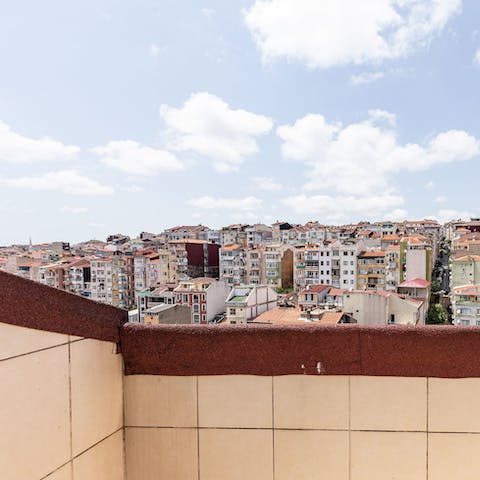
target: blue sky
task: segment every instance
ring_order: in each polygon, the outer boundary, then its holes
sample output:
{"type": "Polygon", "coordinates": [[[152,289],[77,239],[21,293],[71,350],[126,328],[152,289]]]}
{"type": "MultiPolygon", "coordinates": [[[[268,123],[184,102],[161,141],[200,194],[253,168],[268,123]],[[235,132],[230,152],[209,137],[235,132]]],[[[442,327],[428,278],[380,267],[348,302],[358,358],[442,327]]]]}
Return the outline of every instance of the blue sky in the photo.
{"type": "Polygon", "coordinates": [[[480,125],[478,121],[480,66],[480,4],[472,0],[314,0],[146,1],[90,1],[76,2],[19,0],[2,4],[0,19],[0,211],[0,244],[33,241],[100,239],[112,232],[160,231],[169,225],[202,223],[215,227],[239,221],[316,220],[327,223],[434,216],[441,220],[480,214],[478,193],[480,125]]]}

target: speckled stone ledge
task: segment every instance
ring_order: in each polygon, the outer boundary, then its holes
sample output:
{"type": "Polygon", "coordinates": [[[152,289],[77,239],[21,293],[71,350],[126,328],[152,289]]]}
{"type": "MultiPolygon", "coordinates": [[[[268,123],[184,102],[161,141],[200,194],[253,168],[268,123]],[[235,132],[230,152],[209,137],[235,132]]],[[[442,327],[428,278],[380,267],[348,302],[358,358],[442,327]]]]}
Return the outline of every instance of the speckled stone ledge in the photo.
{"type": "Polygon", "coordinates": [[[0,270],[0,322],[30,328],[114,342],[119,342],[120,327],[127,321],[127,311],[99,303],[4,272],[0,270]]]}

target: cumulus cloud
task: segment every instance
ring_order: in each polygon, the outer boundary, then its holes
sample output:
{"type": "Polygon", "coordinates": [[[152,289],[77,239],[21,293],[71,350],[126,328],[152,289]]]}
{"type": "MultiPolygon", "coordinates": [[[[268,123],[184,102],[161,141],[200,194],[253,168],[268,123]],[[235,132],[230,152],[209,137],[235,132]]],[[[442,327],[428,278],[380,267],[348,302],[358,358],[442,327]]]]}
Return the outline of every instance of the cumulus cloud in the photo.
{"type": "Polygon", "coordinates": [[[370,119],[364,122],[354,123],[344,126],[337,123],[328,123],[322,115],[310,114],[298,120],[294,124],[280,126],[277,130],[278,136],[283,140],[282,149],[284,157],[302,162],[308,166],[307,172],[309,179],[305,186],[309,190],[331,189],[342,194],[369,195],[373,192],[391,192],[390,178],[396,173],[403,171],[415,172],[426,170],[436,165],[472,159],[480,153],[479,140],[464,131],[452,130],[438,134],[424,145],[412,143],[402,144],[398,142],[395,130],[392,125],[396,117],[387,112],[376,110],[370,112],[370,119]]]}
{"type": "Polygon", "coordinates": [[[162,52],[162,47],[154,43],[153,42],[150,46],[150,55],[154,58],[156,58],[160,56],[162,52]]]}
{"type": "Polygon", "coordinates": [[[417,48],[427,46],[434,36],[443,30],[448,21],[461,11],[462,0],[375,0],[369,1],[347,0],[257,0],[245,13],[245,21],[265,60],[281,57],[298,60],[313,68],[326,68],[348,64],[376,64],[382,61],[406,56],[417,48]]]}
{"type": "Polygon", "coordinates": [[[79,146],[66,145],[56,140],[45,137],[37,139],[27,137],[15,132],[5,123],[0,120],[0,162],[17,163],[27,163],[70,160],[74,158],[80,150],[79,146]]]}
{"type": "Polygon", "coordinates": [[[433,215],[440,223],[444,223],[448,222],[452,220],[469,220],[474,217],[478,217],[478,215],[470,211],[465,211],[453,209],[440,209],[437,215],[433,215]]]}
{"type": "Polygon", "coordinates": [[[156,149],[147,146],[143,146],[136,142],[131,140],[124,140],[122,141],[111,141],[105,145],[96,147],[90,150],[94,153],[99,156],[101,162],[109,166],[134,175],[144,175],[148,176],[164,172],[174,172],[184,170],[184,164],[172,154],[166,150],[156,149]]]}
{"type": "Polygon", "coordinates": [[[113,188],[109,186],[103,185],[98,182],[87,177],[75,171],[66,170],[62,171],[51,172],[38,176],[23,177],[11,179],[3,179],[1,183],[15,187],[34,190],[53,191],[59,191],[66,194],[90,196],[110,195],[114,192],[113,188]]]}
{"type": "Polygon", "coordinates": [[[474,58],[474,62],[478,65],[480,65],[480,49],[478,49],[475,54],[474,58]]]}
{"type": "Polygon", "coordinates": [[[208,210],[217,209],[223,209],[241,211],[245,212],[248,211],[254,211],[259,210],[262,206],[262,201],[254,196],[250,196],[242,198],[221,198],[210,196],[203,196],[188,201],[188,204],[195,207],[208,210]]]}
{"type": "Polygon", "coordinates": [[[278,191],[283,189],[283,185],[279,183],[275,182],[274,178],[268,177],[253,177],[253,181],[255,188],[262,190],[269,191],[278,191]]]}
{"type": "Polygon", "coordinates": [[[390,194],[373,195],[366,196],[344,195],[311,195],[301,194],[287,197],[282,200],[283,204],[288,206],[298,215],[306,215],[315,216],[326,219],[330,221],[341,221],[355,218],[370,219],[389,218],[393,220],[405,219],[407,213],[401,208],[405,200],[400,195],[390,194]]]}
{"type": "Polygon", "coordinates": [[[160,112],[167,127],[168,148],[177,151],[188,151],[205,157],[211,160],[215,169],[220,172],[227,172],[236,171],[245,158],[258,152],[257,137],[267,134],[272,129],[273,123],[270,118],[239,109],[234,111],[224,100],[205,92],[192,94],[180,109],[165,105],[160,106],[160,112]]]}
{"type": "Polygon", "coordinates": [[[448,197],[444,195],[440,195],[435,198],[435,201],[438,203],[446,203],[448,201],[448,197]]]}
{"type": "Polygon", "coordinates": [[[359,74],[352,75],[350,79],[351,84],[355,86],[367,84],[372,83],[383,78],[385,73],[381,71],[377,71],[375,72],[363,72],[359,74]]]}
{"type": "Polygon", "coordinates": [[[88,213],[88,208],[84,207],[76,207],[68,206],[64,206],[59,210],[63,213],[72,214],[83,214],[88,213]]]}

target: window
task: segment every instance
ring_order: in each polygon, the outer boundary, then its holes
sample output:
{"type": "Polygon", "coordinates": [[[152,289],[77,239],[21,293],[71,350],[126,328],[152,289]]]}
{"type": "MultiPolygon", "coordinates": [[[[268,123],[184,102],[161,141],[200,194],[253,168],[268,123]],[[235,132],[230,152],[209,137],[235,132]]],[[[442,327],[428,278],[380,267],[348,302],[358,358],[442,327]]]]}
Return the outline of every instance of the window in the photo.
{"type": "Polygon", "coordinates": [[[194,304],[193,307],[193,311],[196,313],[200,312],[199,311],[199,304],[197,303],[198,304],[194,304]]]}
{"type": "Polygon", "coordinates": [[[183,303],[187,304],[189,303],[189,299],[187,294],[184,294],[183,297],[183,303]]]}
{"type": "Polygon", "coordinates": [[[194,323],[200,323],[200,316],[198,314],[194,314],[196,315],[193,315],[193,319],[194,323]]]}
{"type": "Polygon", "coordinates": [[[471,324],[470,323],[469,320],[461,320],[461,325],[467,326],[471,324]]]}
{"type": "Polygon", "coordinates": [[[206,311],[206,304],[202,304],[202,311],[206,311]]]}
{"type": "Polygon", "coordinates": [[[232,316],[236,315],[236,309],[234,308],[230,308],[229,311],[230,315],[234,315],[232,316]]]}

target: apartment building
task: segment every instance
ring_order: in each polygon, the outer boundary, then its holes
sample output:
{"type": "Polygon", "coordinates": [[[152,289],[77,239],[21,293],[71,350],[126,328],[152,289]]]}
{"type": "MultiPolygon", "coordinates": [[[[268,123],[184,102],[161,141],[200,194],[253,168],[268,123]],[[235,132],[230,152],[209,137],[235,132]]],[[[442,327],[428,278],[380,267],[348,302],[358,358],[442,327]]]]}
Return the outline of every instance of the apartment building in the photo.
{"type": "Polygon", "coordinates": [[[363,240],[353,241],[344,241],[336,240],[329,243],[324,243],[319,245],[319,283],[329,285],[338,288],[354,288],[356,285],[357,271],[357,255],[366,248],[365,244],[363,240]]]}
{"type": "Polygon", "coordinates": [[[264,243],[272,241],[272,227],[262,224],[253,224],[255,225],[249,226],[245,229],[247,237],[247,246],[250,248],[255,248],[264,243]]]}
{"type": "Polygon", "coordinates": [[[233,224],[223,228],[220,232],[221,244],[226,245],[237,244],[246,247],[248,234],[247,229],[249,226],[245,224],[233,224]]]}
{"type": "Polygon", "coordinates": [[[91,297],[91,267],[90,260],[86,258],[79,258],[81,259],[76,259],[66,264],[62,264],[63,276],[63,288],[68,292],[87,297],[91,297]]]}
{"type": "Polygon", "coordinates": [[[132,256],[119,256],[118,255],[105,258],[96,258],[91,261],[91,297],[93,300],[112,305],[126,308],[131,307],[134,303],[134,262],[132,256]]]}
{"type": "Polygon", "coordinates": [[[205,226],[201,225],[195,225],[193,226],[178,226],[165,230],[165,239],[167,243],[171,241],[186,240],[206,240],[206,236],[208,236],[209,228],[205,226]]]}
{"type": "Polygon", "coordinates": [[[450,265],[450,288],[467,285],[475,285],[480,283],[480,255],[466,255],[451,260],[450,265]]]}
{"type": "Polygon", "coordinates": [[[155,258],[151,259],[147,265],[147,286],[152,287],[168,283],[169,279],[169,254],[168,250],[164,249],[159,249],[156,254],[155,258]]]}
{"type": "Polygon", "coordinates": [[[169,261],[169,282],[176,283],[190,278],[203,277],[208,277],[219,278],[219,253],[220,245],[202,240],[190,240],[182,239],[180,240],[170,241],[168,245],[169,261]]]}
{"type": "Polygon", "coordinates": [[[466,326],[473,325],[480,325],[480,284],[469,285],[457,286],[452,289],[451,296],[453,319],[453,324],[466,326]]]}
{"type": "Polygon", "coordinates": [[[264,246],[264,267],[265,271],[264,278],[266,279],[266,283],[274,288],[293,289],[293,249],[291,246],[284,244],[268,244],[264,246]]]}
{"type": "Polygon", "coordinates": [[[403,268],[404,264],[402,261],[401,249],[400,245],[396,244],[391,244],[385,247],[385,290],[395,292],[402,281],[404,277],[403,272],[403,268]]]}
{"type": "Polygon", "coordinates": [[[252,249],[248,249],[246,253],[246,284],[251,285],[258,285],[266,283],[265,272],[265,263],[264,252],[262,248],[254,248],[252,249]]]}
{"type": "Polygon", "coordinates": [[[226,312],[226,322],[232,324],[245,324],[265,312],[276,308],[277,304],[278,296],[275,290],[268,286],[262,286],[257,285],[253,286],[246,286],[234,287],[229,294],[225,302],[226,312]]]}
{"type": "Polygon", "coordinates": [[[231,245],[226,245],[220,248],[219,265],[220,263],[220,278],[224,280],[229,286],[239,285],[247,283],[247,249],[241,245],[237,244],[233,244],[231,245]]]}
{"type": "Polygon", "coordinates": [[[193,278],[190,280],[182,280],[174,290],[176,296],[175,301],[176,304],[189,306],[191,309],[192,323],[199,324],[204,324],[210,322],[217,315],[225,312],[225,301],[230,291],[230,289],[225,281],[212,278],[193,278]]]}
{"type": "Polygon", "coordinates": [[[364,289],[385,290],[386,269],[385,260],[385,251],[372,251],[370,252],[363,252],[358,255],[357,262],[358,263],[357,270],[357,289],[364,289]]]}

